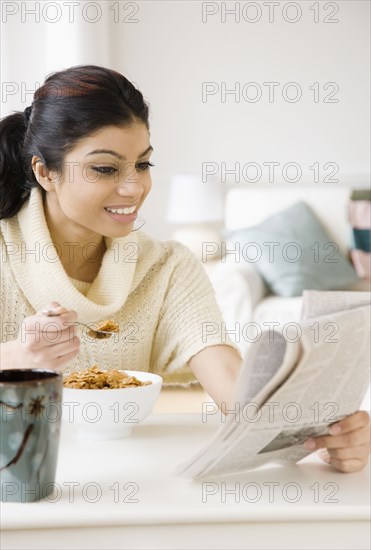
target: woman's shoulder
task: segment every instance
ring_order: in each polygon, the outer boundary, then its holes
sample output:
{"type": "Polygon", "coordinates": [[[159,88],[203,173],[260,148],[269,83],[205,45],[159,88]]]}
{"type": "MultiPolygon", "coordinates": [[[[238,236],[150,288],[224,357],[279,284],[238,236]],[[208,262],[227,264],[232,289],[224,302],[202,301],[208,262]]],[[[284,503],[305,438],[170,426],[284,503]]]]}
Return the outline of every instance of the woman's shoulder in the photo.
{"type": "Polygon", "coordinates": [[[137,241],[139,249],[138,258],[138,263],[135,272],[133,284],[134,289],[145,279],[149,279],[153,278],[158,286],[158,290],[171,286],[174,296],[178,293],[182,294],[184,290],[195,286],[199,287],[206,296],[209,290],[210,282],[200,260],[196,256],[188,247],[178,241],[172,240],[162,241],[154,238],[142,232],[138,232],[137,241]]]}
{"type": "Polygon", "coordinates": [[[176,241],[171,240],[167,241],[162,241],[151,236],[141,231],[137,231],[135,237],[135,245],[137,250],[136,265],[132,288],[134,289],[146,278],[155,275],[159,285],[167,284],[167,282],[174,272],[180,273],[185,271],[182,267],[189,264],[193,255],[191,251],[184,245],[176,241]]]}

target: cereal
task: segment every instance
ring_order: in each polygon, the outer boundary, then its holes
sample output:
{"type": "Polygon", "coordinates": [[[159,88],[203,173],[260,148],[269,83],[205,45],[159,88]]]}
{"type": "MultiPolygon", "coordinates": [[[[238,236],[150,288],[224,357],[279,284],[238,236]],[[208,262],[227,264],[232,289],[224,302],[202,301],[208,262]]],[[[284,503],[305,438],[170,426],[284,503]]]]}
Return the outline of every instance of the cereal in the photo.
{"type": "MultiPolygon", "coordinates": [[[[108,332],[119,332],[119,324],[112,320],[105,320],[107,321],[102,321],[95,330],[108,332]]],[[[93,338],[100,339],[108,338],[111,336],[108,334],[100,334],[96,332],[94,332],[94,330],[90,330],[86,333],[91,337],[93,338]]]]}
{"type": "Polygon", "coordinates": [[[98,325],[97,330],[99,330],[111,332],[118,332],[119,330],[119,324],[112,320],[108,320],[102,322],[98,325]]]}
{"type": "Polygon", "coordinates": [[[151,381],[142,382],[134,376],[130,376],[123,371],[118,370],[104,371],[100,370],[95,364],[93,367],[84,371],[70,373],[64,380],[64,387],[79,389],[118,389],[132,387],[137,387],[151,384],[151,381]]]}

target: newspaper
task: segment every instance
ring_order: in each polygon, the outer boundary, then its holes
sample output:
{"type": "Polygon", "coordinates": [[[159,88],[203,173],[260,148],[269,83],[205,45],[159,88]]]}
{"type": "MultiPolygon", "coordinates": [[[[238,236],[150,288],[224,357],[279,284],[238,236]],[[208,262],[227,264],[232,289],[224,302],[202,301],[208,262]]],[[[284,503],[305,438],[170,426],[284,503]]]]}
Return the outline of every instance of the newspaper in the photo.
{"type": "Polygon", "coordinates": [[[308,437],[327,434],[331,424],[358,410],[369,385],[370,373],[371,294],[367,292],[337,292],[304,291],[301,321],[296,324],[296,335],[282,332],[282,328],[264,332],[259,341],[252,344],[245,357],[238,377],[234,411],[227,414],[224,422],[207,446],[189,460],[178,467],[175,473],[183,477],[194,478],[233,474],[246,471],[271,462],[282,464],[296,463],[312,452],[304,448],[303,443],[308,437]]]}

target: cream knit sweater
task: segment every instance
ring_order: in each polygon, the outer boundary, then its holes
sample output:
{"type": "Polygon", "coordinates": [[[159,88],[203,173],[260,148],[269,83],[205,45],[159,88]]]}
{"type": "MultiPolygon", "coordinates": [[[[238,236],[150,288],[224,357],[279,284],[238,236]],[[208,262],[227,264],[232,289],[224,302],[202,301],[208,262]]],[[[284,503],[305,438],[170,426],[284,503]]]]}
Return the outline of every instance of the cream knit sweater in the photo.
{"type": "Polygon", "coordinates": [[[139,231],[133,232],[126,237],[115,239],[106,238],[107,249],[99,272],[93,283],[78,281],[68,277],[59,259],[46,223],[41,192],[35,187],[27,203],[15,217],[0,222],[1,281],[0,288],[1,320],[1,342],[7,342],[17,337],[22,320],[54,300],[78,313],[78,320],[84,323],[113,319],[120,324],[120,333],[106,340],[94,340],[88,337],[85,331],[80,332],[81,344],[80,354],[67,366],[67,371],[81,370],[96,364],[101,368],[135,370],[155,372],[163,376],[165,384],[187,384],[197,381],[187,363],[192,356],[208,346],[226,344],[238,349],[231,341],[221,337],[220,324],[222,320],[212,287],[199,261],[186,247],[174,241],[160,242],[139,231]],[[206,322],[209,329],[216,328],[214,336],[205,334],[206,322]]]}

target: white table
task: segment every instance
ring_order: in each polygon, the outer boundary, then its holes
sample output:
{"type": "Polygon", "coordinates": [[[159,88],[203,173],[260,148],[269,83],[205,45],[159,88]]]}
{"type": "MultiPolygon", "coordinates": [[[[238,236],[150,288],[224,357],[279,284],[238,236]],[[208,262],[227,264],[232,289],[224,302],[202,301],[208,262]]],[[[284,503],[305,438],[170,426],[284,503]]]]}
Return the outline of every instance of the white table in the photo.
{"type": "Polygon", "coordinates": [[[2,503],[1,516],[2,528],[1,549],[153,549],[303,549],[369,549],[369,469],[351,475],[334,471],[312,454],[299,466],[287,468],[276,467],[208,481],[209,485],[177,478],[173,474],[175,466],[201,448],[214,431],[219,420],[202,424],[201,414],[154,414],[135,429],[132,438],[102,442],[76,440],[67,429],[63,428],[56,484],[57,490],[51,497],[55,502],[42,501],[28,504],[2,503]],[[235,489],[234,495],[225,491],[235,489]]]}

